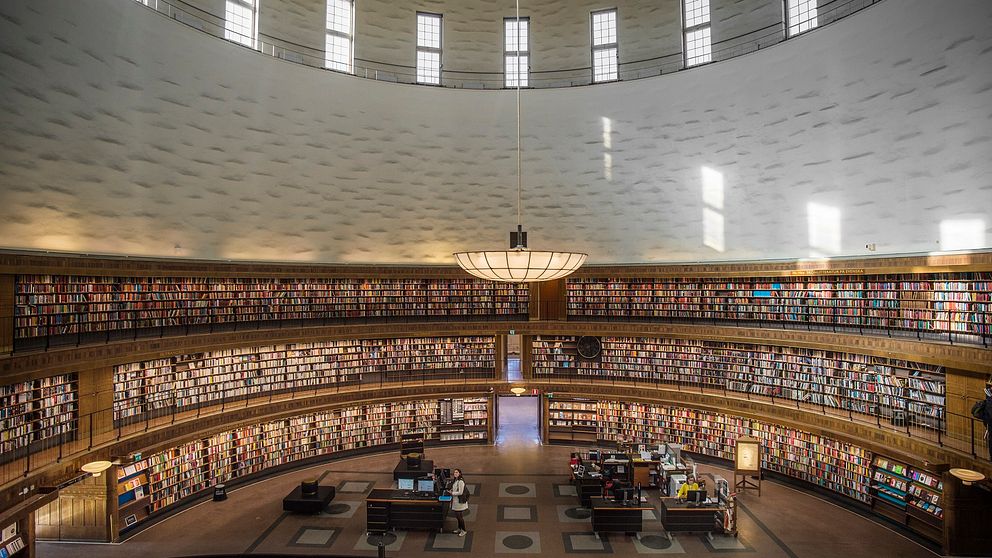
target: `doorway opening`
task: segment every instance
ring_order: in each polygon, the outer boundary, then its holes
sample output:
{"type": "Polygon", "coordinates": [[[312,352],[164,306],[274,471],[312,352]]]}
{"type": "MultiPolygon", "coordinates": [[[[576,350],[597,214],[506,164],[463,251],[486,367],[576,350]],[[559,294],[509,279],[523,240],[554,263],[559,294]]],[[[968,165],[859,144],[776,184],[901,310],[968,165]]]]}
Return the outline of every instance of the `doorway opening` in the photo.
{"type": "Polygon", "coordinates": [[[506,367],[507,373],[507,382],[522,381],[521,362],[521,335],[517,334],[507,335],[506,367]]]}
{"type": "Polygon", "coordinates": [[[539,408],[540,410],[540,399],[537,395],[525,396],[506,396],[502,395],[497,398],[498,427],[495,442],[496,446],[541,446],[541,441],[539,408]]]}

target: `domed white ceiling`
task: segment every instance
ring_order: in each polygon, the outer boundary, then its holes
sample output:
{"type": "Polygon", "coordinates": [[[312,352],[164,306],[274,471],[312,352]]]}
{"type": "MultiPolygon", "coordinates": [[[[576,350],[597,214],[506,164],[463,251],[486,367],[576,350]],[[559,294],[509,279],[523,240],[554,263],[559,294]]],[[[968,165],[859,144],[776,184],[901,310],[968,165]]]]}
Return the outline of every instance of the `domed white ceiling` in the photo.
{"type": "MultiPolygon", "coordinates": [[[[451,251],[503,247],[515,223],[513,92],[466,91],[381,83],[316,70],[270,58],[195,31],[129,1],[103,0],[86,2],[0,2],[0,247],[206,258],[344,262],[451,263],[451,251]]],[[[865,254],[871,242],[880,254],[990,247],[992,202],[992,3],[912,1],[883,3],[818,31],[752,55],[672,75],[609,85],[524,92],[524,223],[534,247],[587,251],[593,263],[788,258],[865,254]]]]}

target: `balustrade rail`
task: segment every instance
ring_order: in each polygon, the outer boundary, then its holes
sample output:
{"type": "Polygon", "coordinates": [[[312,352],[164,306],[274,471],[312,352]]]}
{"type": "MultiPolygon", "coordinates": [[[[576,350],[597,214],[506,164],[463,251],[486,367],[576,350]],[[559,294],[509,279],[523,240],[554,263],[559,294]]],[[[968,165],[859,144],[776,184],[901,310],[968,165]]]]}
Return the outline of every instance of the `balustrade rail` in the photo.
{"type": "MultiPolygon", "coordinates": [[[[203,32],[270,56],[298,64],[373,80],[417,85],[416,67],[387,62],[355,58],[351,73],[327,69],[324,48],[300,44],[287,39],[268,35],[246,36],[225,28],[225,17],[185,3],[181,0],[135,0],[171,19],[203,32]]],[[[779,21],[711,44],[711,57],[714,62],[745,55],[794,38],[786,35],[786,22],[779,21]]],[[[671,73],[701,66],[686,67],[682,52],[671,52],[648,58],[630,61],[620,61],[618,65],[618,81],[639,79],[671,73]]],[[[485,71],[441,67],[441,84],[429,86],[466,89],[506,89],[504,70],[485,71]]],[[[589,85],[593,84],[591,66],[573,68],[529,72],[529,88],[557,88],[589,85]]],[[[883,0],[834,0],[818,5],[815,26],[822,27],[876,4],[883,0]]]]}

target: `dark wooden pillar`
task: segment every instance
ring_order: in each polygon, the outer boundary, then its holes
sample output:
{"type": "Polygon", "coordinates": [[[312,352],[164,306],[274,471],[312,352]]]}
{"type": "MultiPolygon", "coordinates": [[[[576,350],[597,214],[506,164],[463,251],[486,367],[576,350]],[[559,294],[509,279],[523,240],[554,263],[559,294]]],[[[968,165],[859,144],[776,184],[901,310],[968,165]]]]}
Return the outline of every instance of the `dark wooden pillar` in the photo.
{"type": "Polygon", "coordinates": [[[992,551],[992,531],[989,527],[992,523],[992,488],[988,480],[966,486],[960,479],[946,472],[942,476],[943,483],[944,511],[944,534],[943,549],[945,554],[953,556],[989,556],[992,551]]]}

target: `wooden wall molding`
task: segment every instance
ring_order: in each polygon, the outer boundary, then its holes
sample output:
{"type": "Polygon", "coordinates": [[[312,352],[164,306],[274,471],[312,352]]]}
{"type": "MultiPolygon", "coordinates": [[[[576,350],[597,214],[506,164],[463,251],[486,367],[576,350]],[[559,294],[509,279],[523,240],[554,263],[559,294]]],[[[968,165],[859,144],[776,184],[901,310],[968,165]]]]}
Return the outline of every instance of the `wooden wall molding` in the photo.
{"type": "MultiPolygon", "coordinates": [[[[6,250],[0,250],[0,274],[55,274],[109,276],[175,276],[291,278],[295,277],[378,278],[467,278],[466,274],[455,265],[393,265],[297,263],[289,262],[235,262],[229,261],[76,254],[6,250]]],[[[836,258],[821,260],[791,260],[656,264],[588,265],[577,271],[574,277],[717,277],[815,275],[859,275],[864,274],[992,271],[992,250],[958,254],[836,258]]]]}
{"type": "Polygon", "coordinates": [[[647,264],[584,266],[574,273],[572,277],[591,278],[718,277],[770,277],[843,275],[900,274],[981,271],[992,271],[992,251],[979,251],[965,254],[896,256],[885,256],[865,258],[835,258],[819,260],[793,260],[676,264],[647,264]]]}
{"type": "Polygon", "coordinates": [[[159,338],[149,338],[20,354],[0,358],[0,383],[11,383],[69,371],[79,371],[182,354],[251,346],[313,342],[339,339],[474,335],[503,335],[512,329],[523,335],[586,335],[648,337],[662,337],[776,345],[809,348],[902,359],[948,367],[982,378],[991,373],[990,350],[977,346],[921,341],[912,338],[865,336],[827,331],[660,323],[561,322],[472,321],[464,322],[387,323],[267,329],[159,338]]]}
{"type": "Polygon", "coordinates": [[[0,273],[19,274],[47,274],[101,276],[165,276],[289,278],[406,278],[431,279],[470,278],[458,266],[424,265],[417,266],[387,265],[307,264],[284,262],[239,262],[207,260],[101,256],[62,254],[49,254],[0,250],[0,273]]]}

